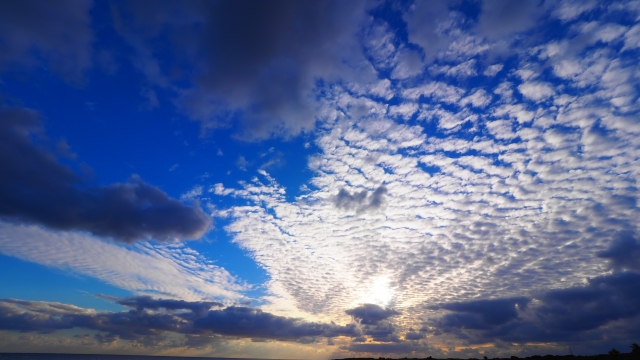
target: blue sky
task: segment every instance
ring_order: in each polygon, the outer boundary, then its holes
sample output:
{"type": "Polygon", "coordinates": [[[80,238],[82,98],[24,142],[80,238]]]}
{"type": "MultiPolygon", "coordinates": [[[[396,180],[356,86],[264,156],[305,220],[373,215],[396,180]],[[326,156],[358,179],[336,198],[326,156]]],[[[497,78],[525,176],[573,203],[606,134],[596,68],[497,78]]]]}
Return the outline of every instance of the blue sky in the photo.
{"type": "Polygon", "coordinates": [[[639,92],[640,1],[511,1],[501,0],[301,2],[277,1],[58,1],[2,1],[0,12],[0,351],[20,351],[327,359],[354,356],[488,357],[556,353],[594,354],[617,348],[623,351],[640,338],[640,246],[638,225],[639,92]]]}

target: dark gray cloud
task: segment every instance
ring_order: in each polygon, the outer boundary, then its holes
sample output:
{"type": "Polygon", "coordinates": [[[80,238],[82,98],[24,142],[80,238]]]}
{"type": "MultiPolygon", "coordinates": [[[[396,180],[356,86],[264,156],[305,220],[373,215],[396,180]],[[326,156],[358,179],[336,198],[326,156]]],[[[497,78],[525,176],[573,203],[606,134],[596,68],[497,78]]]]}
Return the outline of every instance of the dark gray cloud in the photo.
{"type": "Polygon", "coordinates": [[[541,317],[545,328],[561,331],[581,331],[594,329],[602,326],[612,321],[631,317],[640,314],[640,274],[632,272],[624,272],[590,279],[587,286],[549,291],[539,298],[544,304],[535,310],[541,317]]]}
{"type": "Polygon", "coordinates": [[[460,1],[456,0],[437,0],[435,1],[415,1],[403,15],[403,17],[407,24],[408,38],[410,42],[421,46],[425,53],[428,60],[432,59],[437,55],[438,51],[446,47],[450,40],[438,31],[438,27],[442,22],[446,20],[451,7],[455,6],[460,1]]]}
{"type": "Polygon", "coordinates": [[[377,324],[381,321],[393,316],[399,315],[400,313],[392,309],[388,308],[384,308],[378,305],[374,304],[364,304],[355,308],[346,310],[345,312],[353,317],[358,320],[361,324],[366,325],[373,325],[377,324]]]}
{"type": "Polygon", "coordinates": [[[116,302],[121,305],[137,309],[137,310],[141,311],[145,309],[154,310],[166,309],[167,310],[188,310],[197,315],[204,315],[213,307],[223,307],[222,303],[209,301],[191,302],[182,300],[166,299],[155,299],[149,296],[140,296],[121,299],[117,299],[116,302]]]}
{"type": "Polygon", "coordinates": [[[405,339],[408,340],[419,340],[425,338],[425,333],[421,332],[418,332],[411,330],[405,334],[405,339]]]}
{"type": "Polygon", "coordinates": [[[482,4],[481,12],[478,23],[479,30],[485,35],[489,37],[500,37],[527,30],[535,26],[540,17],[544,14],[546,8],[541,5],[545,1],[537,0],[524,0],[515,2],[508,0],[485,0],[482,4]]]}
{"type": "Polygon", "coordinates": [[[355,323],[343,326],[334,324],[306,322],[300,319],[278,316],[256,309],[244,307],[228,307],[224,309],[203,311],[203,308],[220,305],[214,302],[190,302],[179,300],[166,300],[143,297],[125,299],[117,299],[118,303],[136,308],[129,311],[100,313],[68,305],[53,303],[7,299],[0,299],[0,330],[49,333],[64,329],[79,328],[101,332],[99,340],[111,342],[117,339],[133,340],[139,342],[156,342],[162,340],[168,332],[187,335],[187,342],[201,346],[208,341],[219,341],[219,335],[257,339],[271,339],[303,342],[316,337],[329,337],[342,336],[355,337],[361,334],[355,323]],[[144,309],[161,310],[185,310],[184,312],[162,311],[149,312],[144,309]]]}
{"type": "Polygon", "coordinates": [[[377,342],[402,342],[396,333],[397,328],[393,324],[388,321],[381,321],[377,323],[372,325],[364,325],[362,328],[362,334],[369,337],[373,340],[377,342]]]}
{"type": "Polygon", "coordinates": [[[2,173],[0,180],[0,216],[20,221],[39,223],[55,229],[88,231],[94,234],[128,242],[149,238],[164,240],[180,238],[198,238],[210,227],[211,219],[201,209],[186,205],[179,201],[171,198],[161,190],[136,178],[127,183],[118,183],[102,187],[90,185],[85,179],[71,168],[59,162],[54,153],[48,150],[45,133],[37,113],[33,110],[3,106],[0,109],[0,166],[2,173]]]}
{"type": "Polygon", "coordinates": [[[356,336],[361,334],[354,324],[339,326],[334,324],[312,323],[306,322],[299,319],[283,317],[264,312],[258,309],[243,307],[228,307],[222,310],[210,311],[206,317],[195,320],[194,325],[197,329],[208,330],[217,334],[233,336],[290,340],[295,339],[318,336],[333,337],[342,335],[347,336],[356,336]]]}
{"type": "Polygon", "coordinates": [[[338,208],[346,210],[354,210],[358,213],[379,209],[384,204],[384,196],[388,191],[385,186],[381,185],[369,194],[368,190],[363,190],[359,192],[355,191],[351,193],[343,187],[333,199],[334,205],[338,208]]]}
{"type": "Polygon", "coordinates": [[[338,1],[304,2],[284,0],[270,2],[243,0],[239,1],[196,1],[187,3],[174,1],[158,2],[150,15],[147,1],[129,2],[118,8],[117,26],[123,37],[138,49],[138,62],[154,85],[170,87],[166,73],[148,71],[157,61],[151,57],[151,42],[159,40],[159,29],[170,29],[173,35],[170,46],[175,54],[194,67],[186,77],[192,87],[175,89],[179,96],[178,105],[192,118],[201,122],[203,129],[231,126],[229,118],[241,118],[239,135],[246,139],[264,138],[273,135],[294,135],[314,127],[316,119],[313,89],[318,78],[331,79],[359,76],[362,58],[357,40],[358,31],[366,17],[366,3],[362,1],[338,1]],[[133,19],[130,23],[123,19],[133,19]]]}
{"type": "Polygon", "coordinates": [[[8,0],[0,2],[0,69],[9,67],[22,66],[33,66],[38,64],[40,59],[45,59],[50,68],[67,80],[76,82],[81,81],[83,74],[92,64],[92,45],[94,37],[91,27],[91,17],[89,12],[91,8],[92,2],[88,0],[56,0],[48,1],[26,0],[8,0]]]}
{"type": "Polygon", "coordinates": [[[620,234],[613,240],[609,249],[598,253],[598,256],[609,260],[612,268],[616,270],[628,269],[631,270],[640,271],[640,242],[629,232],[625,232],[620,234]]]}
{"type": "Polygon", "coordinates": [[[430,307],[433,309],[442,309],[454,312],[444,316],[438,323],[438,327],[447,328],[454,327],[458,328],[479,329],[487,329],[491,327],[504,324],[518,317],[517,309],[525,309],[528,304],[531,300],[522,296],[517,298],[513,298],[489,300],[480,300],[474,301],[443,304],[430,307]]]}
{"type": "Polygon", "coordinates": [[[640,320],[640,273],[625,271],[589,279],[587,285],[548,291],[535,296],[535,302],[528,298],[497,299],[455,303],[438,305],[432,308],[449,310],[453,312],[433,322],[433,326],[443,331],[453,333],[472,342],[506,341],[521,342],[559,342],[575,340],[604,341],[616,331],[618,339],[632,338],[639,331],[631,330],[640,320]]]}

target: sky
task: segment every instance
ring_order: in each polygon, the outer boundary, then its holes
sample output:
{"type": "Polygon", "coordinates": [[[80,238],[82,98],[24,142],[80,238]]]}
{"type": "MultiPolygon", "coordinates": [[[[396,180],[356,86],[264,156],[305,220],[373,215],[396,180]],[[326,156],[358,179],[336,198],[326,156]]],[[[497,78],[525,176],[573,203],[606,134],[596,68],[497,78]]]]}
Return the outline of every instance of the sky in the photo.
{"type": "Polygon", "coordinates": [[[439,1],[161,1],[5,0],[0,3],[0,352],[49,352],[320,359],[347,357],[484,357],[604,353],[613,348],[628,353],[630,343],[640,342],[640,190],[640,1],[461,0],[439,1]]]}

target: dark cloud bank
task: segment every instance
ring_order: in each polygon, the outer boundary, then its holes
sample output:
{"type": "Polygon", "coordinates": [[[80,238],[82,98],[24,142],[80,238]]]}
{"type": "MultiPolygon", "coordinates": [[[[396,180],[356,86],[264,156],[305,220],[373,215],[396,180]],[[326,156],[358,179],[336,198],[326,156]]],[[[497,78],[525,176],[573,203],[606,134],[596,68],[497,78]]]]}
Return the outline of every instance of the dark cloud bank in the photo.
{"type": "Polygon", "coordinates": [[[47,148],[48,143],[38,115],[34,110],[5,106],[0,106],[0,168],[2,172],[0,179],[0,218],[42,224],[55,229],[68,230],[80,230],[126,242],[142,239],[168,240],[180,238],[198,238],[207,230],[211,222],[210,218],[201,210],[171,198],[161,190],[136,178],[127,183],[119,183],[106,186],[90,185],[85,178],[68,166],[61,163],[57,156],[47,148]]]}
{"type": "Polygon", "coordinates": [[[447,310],[447,314],[428,323],[435,331],[455,334],[471,343],[506,342],[522,343],[531,342],[552,342],[580,344],[605,353],[613,340],[622,345],[636,341],[640,336],[640,275],[637,271],[640,265],[640,242],[627,233],[622,233],[617,236],[606,251],[601,252],[597,255],[608,260],[613,273],[589,279],[585,285],[546,291],[530,297],[521,297],[471,301],[434,305],[429,308],[437,310],[447,310]]]}
{"type": "Polygon", "coordinates": [[[307,322],[300,319],[278,316],[253,308],[232,306],[221,309],[211,310],[223,305],[215,302],[191,302],[180,300],[156,299],[144,296],[123,299],[109,298],[124,306],[132,308],[130,311],[97,313],[63,304],[8,299],[0,300],[0,330],[48,333],[59,330],[77,328],[100,331],[95,339],[112,341],[118,339],[131,340],[143,343],[149,338],[161,339],[168,332],[187,335],[187,342],[195,343],[198,337],[211,341],[213,334],[235,338],[268,339],[290,341],[307,342],[319,337],[335,337],[340,336],[355,337],[361,334],[357,324],[340,325],[323,323],[307,322]]]}

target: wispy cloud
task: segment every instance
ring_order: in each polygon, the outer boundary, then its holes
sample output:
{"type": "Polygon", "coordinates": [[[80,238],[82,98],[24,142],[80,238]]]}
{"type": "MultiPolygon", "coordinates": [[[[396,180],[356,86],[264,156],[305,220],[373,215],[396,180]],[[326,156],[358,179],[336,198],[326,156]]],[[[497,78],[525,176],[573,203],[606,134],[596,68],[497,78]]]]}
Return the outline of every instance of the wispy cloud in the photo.
{"type": "Polygon", "coordinates": [[[248,288],[223,269],[214,265],[193,250],[179,243],[163,245],[159,244],[143,243],[130,247],[104,241],[84,233],[53,231],[30,225],[19,225],[2,221],[0,225],[0,252],[29,261],[95,278],[118,287],[140,294],[155,294],[180,299],[196,300],[212,298],[231,303],[245,297],[240,293],[248,288]]]}

